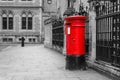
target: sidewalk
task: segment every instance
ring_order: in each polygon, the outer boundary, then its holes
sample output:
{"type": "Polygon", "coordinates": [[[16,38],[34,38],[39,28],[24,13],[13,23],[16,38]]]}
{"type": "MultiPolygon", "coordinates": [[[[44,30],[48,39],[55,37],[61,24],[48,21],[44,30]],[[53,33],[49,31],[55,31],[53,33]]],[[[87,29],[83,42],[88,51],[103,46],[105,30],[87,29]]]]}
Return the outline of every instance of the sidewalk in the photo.
{"type": "Polygon", "coordinates": [[[9,47],[9,45],[0,45],[0,51],[1,51],[9,47]]]}
{"type": "Polygon", "coordinates": [[[73,71],[65,70],[65,56],[62,55],[56,52],[51,50],[51,49],[44,48],[44,46],[42,45],[38,45],[34,46],[28,46],[22,47],[18,46],[16,47],[12,47],[4,51],[0,52],[0,80],[112,80],[108,78],[91,69],[89,69],[86,71],[82,71],[76,70],[78,71],[73,71]]]}

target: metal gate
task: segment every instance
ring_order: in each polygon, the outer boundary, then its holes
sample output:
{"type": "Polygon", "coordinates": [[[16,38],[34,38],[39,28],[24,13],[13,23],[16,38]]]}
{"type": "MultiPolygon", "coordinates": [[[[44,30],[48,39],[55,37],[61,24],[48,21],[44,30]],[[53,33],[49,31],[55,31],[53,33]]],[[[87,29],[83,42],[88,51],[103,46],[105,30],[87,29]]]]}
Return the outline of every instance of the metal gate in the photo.
{"type": "Polygon", "coordinates": [[[104,2],[96,12],[97,17],[96,18],[96,49],[97,49],[96,51],[97,55],[96,53],[96,58],[97,60],[101,60],[109,63],[112,65],[119,67],[120,67],[120,0],[116,0],[115,2],[105,1],[104,2]]]}

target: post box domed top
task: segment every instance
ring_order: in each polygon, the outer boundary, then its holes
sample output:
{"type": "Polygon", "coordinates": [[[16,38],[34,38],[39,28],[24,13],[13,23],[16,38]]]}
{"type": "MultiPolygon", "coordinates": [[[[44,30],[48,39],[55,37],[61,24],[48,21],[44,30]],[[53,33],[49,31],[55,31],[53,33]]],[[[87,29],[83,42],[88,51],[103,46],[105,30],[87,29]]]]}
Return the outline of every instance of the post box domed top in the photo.
{"type": "Polygon", "coordinates": [[[65,25],[70,25],[70,27],[85,27],[85,25],[87,17],[85,16],[76,15],[74,16],[70,16],[66,18],[65,17],[66,22],[65,25]]]}
{"type": "Polygon", "coordinates": [[[82,20],[80,19],[85,20],[86,20],[87,17],[85,16],[76,15],[74,16],[70,16],[64,19],[67,20],[82,20]]]}

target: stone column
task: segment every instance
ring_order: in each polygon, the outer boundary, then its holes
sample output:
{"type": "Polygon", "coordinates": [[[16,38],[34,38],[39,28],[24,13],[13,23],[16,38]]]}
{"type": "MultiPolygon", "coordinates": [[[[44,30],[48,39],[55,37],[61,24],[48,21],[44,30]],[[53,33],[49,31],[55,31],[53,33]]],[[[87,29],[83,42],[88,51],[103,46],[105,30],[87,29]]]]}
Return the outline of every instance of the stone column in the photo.
{"type": "Polygon", "coordinates": [[[89,46],[90,44],[89,49],[90,52],[89,53],[89,61],[93,63],[94,63],[94,62],[96,58],[96,14],[93,8],[89,11],[89,46]]]}
{"type": "Polygon", "coordinates": [[[40,42],[41,42],[43,34],[42,36],[42,31],[43,33],[42,29],[43,25],[42,20],[43,22],[42,15],[42,8],[40,8],[39,11],[40,11],[38,16],[39,20],[38,24],[39,23],[38,27],[39,26],[40,37],[39,38],[40,42]]]}
{"type": "MultiPolygon", "coordinates": [[[[21,18],[19,14],[15,14],[17,15],[14,15],[14,30],[16,33],[20,33],[19,32],[21,28],[21,19],[20,21],[21,18]]],[[[17,43],[18,42],[17,38],[17,34],[14,39],[14,42],[17,43]]]]}
{"type": "MultiPolygon", "coordinates": [[[[65,26],[63,24],[64,30],[64,34],[63,32],[64,36],[64,40],[63,49],[63,54],[66,55],[66,39],[65,30],[65,26]]],[[[64,22],[65,24],[65,21],[64,22]]]]}
{"type": "Polygon", "coordinates": [[[0,32],[2,29],[2,16],[0,16],[0,32]]]}

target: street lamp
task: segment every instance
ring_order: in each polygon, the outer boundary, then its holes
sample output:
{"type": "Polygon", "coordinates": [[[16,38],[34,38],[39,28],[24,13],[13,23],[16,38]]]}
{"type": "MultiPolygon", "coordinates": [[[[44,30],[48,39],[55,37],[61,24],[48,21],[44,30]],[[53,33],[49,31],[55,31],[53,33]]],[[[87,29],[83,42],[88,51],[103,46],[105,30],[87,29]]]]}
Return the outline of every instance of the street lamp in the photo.
{"type": "Polygon", "coordinates": [[[47,0],[47,3],[50,4],[52,3],[52,0],[47,0]]]}

